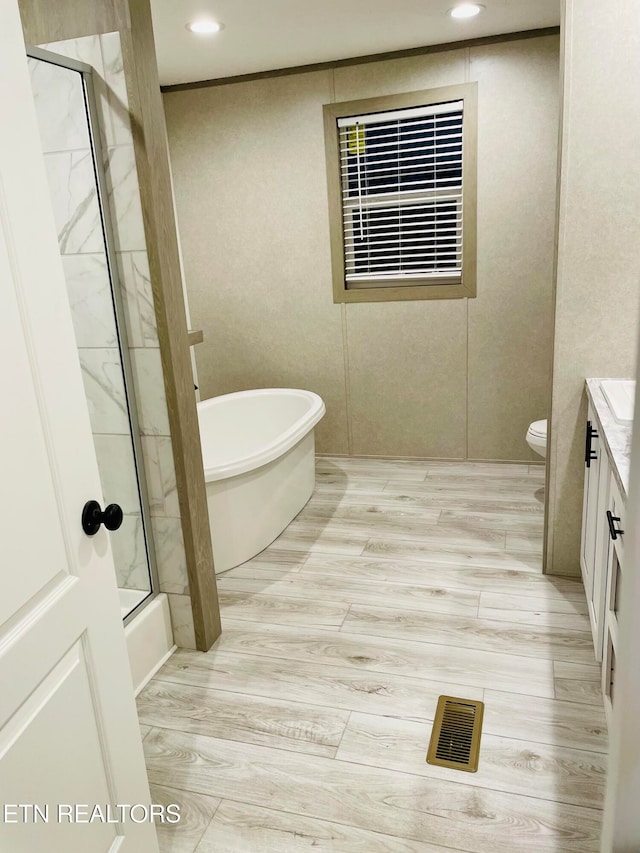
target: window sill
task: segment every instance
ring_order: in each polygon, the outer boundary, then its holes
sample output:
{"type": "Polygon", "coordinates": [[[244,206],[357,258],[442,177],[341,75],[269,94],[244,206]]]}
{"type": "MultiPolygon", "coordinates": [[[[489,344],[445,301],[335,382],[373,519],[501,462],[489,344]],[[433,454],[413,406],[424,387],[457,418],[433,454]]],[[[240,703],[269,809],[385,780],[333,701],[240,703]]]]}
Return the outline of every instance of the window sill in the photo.
{"type": "Polygon", "coordinates": [[[350,303],[427,300],[446,299],[475,298],[476,294],[475,286],[471,287],[461,284],[448,284],[444,285],[404,285],[396,287],[385,286],[379,287],[344,289],[334,289],[334,303],[350,303]]]}

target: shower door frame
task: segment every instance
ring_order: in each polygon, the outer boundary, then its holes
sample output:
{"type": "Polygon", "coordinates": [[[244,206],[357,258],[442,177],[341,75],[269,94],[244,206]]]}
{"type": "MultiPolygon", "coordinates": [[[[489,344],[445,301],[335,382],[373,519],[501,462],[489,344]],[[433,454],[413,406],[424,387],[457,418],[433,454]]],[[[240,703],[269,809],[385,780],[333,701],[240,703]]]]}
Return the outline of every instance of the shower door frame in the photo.
{"type": "Polygon", "coordinates": [[[124,627],[147,607],[160,592],[156,557],[148,496],[148,490],[137,407],[137,401],[130,356],[121,282],[118,270],[104,162],[99,116],[93,81],[94,68],[87,64],[39,47],[27,45],[25,54],[29,57],[80,73],[83,90],[96,186],[98,204],[115,318],[119,352],[121,360],[128,418],[130,427],[136,476],[140,501],[141,515],[151,588],[148,595],[123,618],[124,627]]]}

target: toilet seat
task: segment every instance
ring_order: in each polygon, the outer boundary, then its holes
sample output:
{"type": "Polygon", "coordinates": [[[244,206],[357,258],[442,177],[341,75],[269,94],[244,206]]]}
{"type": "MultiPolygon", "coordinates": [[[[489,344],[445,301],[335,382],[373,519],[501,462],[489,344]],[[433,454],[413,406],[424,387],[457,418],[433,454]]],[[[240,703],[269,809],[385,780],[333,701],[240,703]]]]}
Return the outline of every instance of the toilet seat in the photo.
{"type": "Polygon", "coordinates": [[[547,435],[547,419],[533,422],[528,429],[528,433],[531,437],[544,438],[546,441],[547,435]]]}
{"type": "Polygon", "coordinates": [[[533,451],[544,458],[546,457],[547,431],[547,419],[534,421],[528,428],[526,436],[526,442],[533,451]]]}

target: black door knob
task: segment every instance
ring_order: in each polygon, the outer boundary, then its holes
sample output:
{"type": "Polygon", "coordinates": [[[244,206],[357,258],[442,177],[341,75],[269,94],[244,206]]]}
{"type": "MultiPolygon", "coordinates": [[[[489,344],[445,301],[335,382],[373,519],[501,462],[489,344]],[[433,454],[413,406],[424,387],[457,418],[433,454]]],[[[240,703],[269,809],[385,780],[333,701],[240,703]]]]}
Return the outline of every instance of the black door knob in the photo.
{"type": "Polygon", "coordinates": [[[100,505],[97,501],[92,500],[87,502],[83,508],[82,517],[82,528],[86,535],[91,536],[95,535],[103,524],[108,530],[113,531],[117,530],[121,525],[123,521],[123,512],[120,506],[116,504],[110,504],[102,511],[100,505]]]}

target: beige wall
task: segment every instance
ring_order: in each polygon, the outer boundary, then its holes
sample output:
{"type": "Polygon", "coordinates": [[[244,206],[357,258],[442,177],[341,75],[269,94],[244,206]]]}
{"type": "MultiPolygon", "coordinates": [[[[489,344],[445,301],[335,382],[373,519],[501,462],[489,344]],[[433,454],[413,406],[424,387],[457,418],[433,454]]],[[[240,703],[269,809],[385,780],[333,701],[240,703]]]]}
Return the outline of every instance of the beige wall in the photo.
{"type": "Polygon", "coordinates": [[[165,94],[165,104],[192,322],[205,333],[205,343],[197,348],[198,371],[203,397],[249,388],[277,385],[310,388],[324,397],[328,413],[318,430],[318,448],[322,453],[518,460],[534,459],[523,439],[529,423],[548,414],[552,324],[552,285],[558,105],[558,37],[549,36],[294,75],[165,94]],[[322,111],[324,103],[468,82],[479,83],[478,288],[477,299],[368,304],[333,305],[332,298],[322,111]]]}
{"type": "Polygon", "coordinates": [[[549,451],[549,511],[546,562],[547,572],[579,576],[579,545],[581,525],[586,400],[583,381],[588,377],[634,377],[640,291],[640,112],[637,108],[637,82],[640,78],[640,54],[637,37],[637,4],[632,0],[612,0],[605,12],[598,0],[566,0],[564,28],[564,82],[559,210],[559,232],[552,404],[552,424],[549,451]]]}

